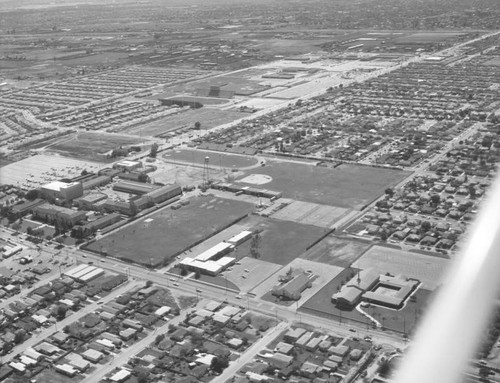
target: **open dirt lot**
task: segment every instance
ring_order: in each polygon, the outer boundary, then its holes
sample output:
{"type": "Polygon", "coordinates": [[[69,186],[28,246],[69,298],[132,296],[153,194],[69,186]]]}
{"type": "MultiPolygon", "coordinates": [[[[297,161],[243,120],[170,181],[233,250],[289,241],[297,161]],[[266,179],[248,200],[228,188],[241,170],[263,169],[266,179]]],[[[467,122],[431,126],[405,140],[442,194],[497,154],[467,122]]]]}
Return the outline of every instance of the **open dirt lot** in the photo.
{"type": "Polygon", "coordinates": [[[335,222],[347,213],[349,209],[300,201],[295,201],[272,215],[273,218],[321,227],[327,228],[331,228],[335,222]]]}
{"type": "Polygon", "coordinates": [[[174,114],[140,126],[132,127],[123,130],[122,133],[139,134],[143,136],[156,136],[185,127],[193,127],[198,120],[201,124],[201,129],[208,129],[240,119],[248,116],[248,114],[239,112],[205,108],[191,109],[174,114]]]}
{"type": "Polygon", "coordinates": [[[345,208],[359,209],[364,205],[368,204],[383,193],[386,188],[396,184],[410,174],[399,170],[349,165],[341,165],[334,169],[295,163],[288,163],[269,160],[265,167],[259,169],[259,173],[265,174],[272,177],[272,181],[266,184],[265,188],[284,192],[282,197],[345,208]]]}
{"type": "Polygon", "coordinates": [[[347,267],[357,260],[365,251],[371,247],[371,244],[353,239],[339,237],[331,235],[321,241],[300,257],[323,263],[343,267],[347,267]]]}
{"type": "Polygon", "coordinates": [[[0,169],[0,183],[5,184],[9,184],[21,186],[25,189],[32,189],[56,180],[63,178],[74,177],[80,175],[82,170],[93,171],[97,171],[105,165],[102,163],[84,161],[53,155],[36,155],[5,166],[0,169]]]}
{"type": "Polygon", "coordinates": [[[143,139],[115,134],[97,133],[85,132],[87,133],[81,133],[71,138],[64,139],[57,143],[46,148],[50,151],[53,151],[66,156],[91,160],[110,161],[115,161],[118,159],[107,159],[106,154],[114,149],[131,146],[142,146],[147,145],[148,149],[150,144],[143,139]]]}
{"type": "Polygon", "coordinates": [[[145,219],[153,221],[146,222],[143,218],[91,244],[88,249],[97,252],[104,252],[110,256],[149,266],[158,266],[167,262],[173,257],[182,252],[196,243],[208,238],[234,221],[252,211],[252,206],[248,204],[231,200],[225,200],[209,196],[190,199],[190,204],[177,210],[173,210],[167,207],[150,215],[145,219]]]}
{"type": "Polygon", "coordinates": [[[253,166],[258,164],[258,160],[254,157],[231,154],[226,154],[218,152],[186,149],[184,150],[173,150],[167,151],[162,156],[165,161],[186,164],[192,164],[202,166],[205,162],[205,158],[209,157],[209,167],[214,168],[243,168],[253,166]]]}
{"type": "Polygon", "coordinates": [[[361,257],[352,266],[363,269],[372,268],[383,274],[389,272],[396,275],[400,274],[417,279],[421,281],[425,289],[433,290],[441,284],[443,276],[446,270],[450,266],[450,261],[446,259],[435,257],[378,246],[374,246],[361,257]]]}

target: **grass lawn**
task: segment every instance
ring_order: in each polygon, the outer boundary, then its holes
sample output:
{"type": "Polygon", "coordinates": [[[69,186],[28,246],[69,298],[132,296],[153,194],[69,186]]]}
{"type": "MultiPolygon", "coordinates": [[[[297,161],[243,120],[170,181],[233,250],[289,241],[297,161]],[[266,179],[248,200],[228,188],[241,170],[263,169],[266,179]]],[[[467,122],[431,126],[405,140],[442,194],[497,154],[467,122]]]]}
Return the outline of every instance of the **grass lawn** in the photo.
{"type": "MultiPolygon", "coordinates": [[[[385,188],[396,184],[411,173],[399,170],[351,165],[341,165],[333,169],[302,164],[271,161],[267,162],[266,166],[258,169],[258,173],[272,176],[272,181],[265,184],[264,188],[283,192],[283,197],[333,206],[358,209],[371,202],[384,193],[385,188]]],[[[245,176],[252,174],[250,170],[245,176]]]]}
{"type": "MultiPolygon", "coordinates": [[[[272,218],[266,218],[258,216],[252,216],[246,219],[252,224],[252,230],[261,229],[259,251],[260,257],[257,259],[281,265],[285,265],[301,255],[306,249],[308,245],[318,239],[324,233],[324,229],[315,226],[299,224],[294,222],[277,220],[272,218]]],[[[250,256],[250,248],[252,240],[249,240],[237,247],[238,258],[246,256],[250,256]]]]}
{"type": "Polygon", "coordinates": [[[110,256],[153,267],[168,263],[173,257],[196,244],[208,238],[225,228],[233,222],[249,213],[253,208],[251,204],[233,200],[227,200],[210,196],[189,199],[190,204],[177,210],[165,208],[146,217],[153,220],[148,222],[143,218],[89,245],[87,249],[96,252],[102,252],[110,256]]]}
{"type": "Polygon", "coordinates": [[[57,372],[50,368],[44,370],[39,374],[37,374],[34,378],[38,382],[64,383],[77,382],[83,380],[84,376],[78,374],[73,377],[69,377],[57,372]]]}

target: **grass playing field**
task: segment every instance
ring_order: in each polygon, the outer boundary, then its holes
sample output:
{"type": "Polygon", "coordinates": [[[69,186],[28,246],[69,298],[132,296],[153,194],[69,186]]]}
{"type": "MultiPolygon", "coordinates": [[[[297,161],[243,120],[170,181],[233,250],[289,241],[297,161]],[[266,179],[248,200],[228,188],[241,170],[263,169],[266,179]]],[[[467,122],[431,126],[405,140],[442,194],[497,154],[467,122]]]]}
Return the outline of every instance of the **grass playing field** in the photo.
{"type": "Polygon", "coordinates": [[[88,249],[97,252],[103,252],[110,256],[153,267],[168,263],[172,258],[186,249],[216,233],[252,210],[252,206],[246,203],[232,200],[210,197],[190,198],[190,204],[177,210],[166,208],[146,217],[153,220],[148,222],[143,218],[89,245],[88,249]]]}
{"type": "MultiPolygon", "coordinates": [[[[397,183],[408,176],[408,172],[398,170],[352,165],[342,165],[333,169],[302,164],[268,161],[265,167],[259,168],[258,173],[269,175],[274,180],[265,184],[265,188],[283,192],[283,197],[333,206],[358,209],[371,202],[383,193],[386,188],[397,183]]],[[[246,175],[251,174],[250,170],[246,175]]]]}

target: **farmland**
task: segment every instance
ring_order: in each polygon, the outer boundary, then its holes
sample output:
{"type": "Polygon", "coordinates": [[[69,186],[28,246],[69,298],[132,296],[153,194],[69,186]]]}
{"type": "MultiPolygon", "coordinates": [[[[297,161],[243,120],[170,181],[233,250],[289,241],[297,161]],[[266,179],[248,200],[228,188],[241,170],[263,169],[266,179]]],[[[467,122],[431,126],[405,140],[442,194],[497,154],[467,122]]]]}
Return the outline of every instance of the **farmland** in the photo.
{"type": "Polygon", "coordinates": [[[251,211],[251,205],[241,202],[210,197],[199,197],[190,201],[189,205],[184,206],[177,210],[166,208],[154,213],[148,218],[148,222],[139,220],[90,244],[86,249],[99,253],[148,266],[156,267],[170,262],[172,258],[223,229],[235,221],[243,217],[251,211]],[[143,250],[147,248],[147,253],[143,250]]]}

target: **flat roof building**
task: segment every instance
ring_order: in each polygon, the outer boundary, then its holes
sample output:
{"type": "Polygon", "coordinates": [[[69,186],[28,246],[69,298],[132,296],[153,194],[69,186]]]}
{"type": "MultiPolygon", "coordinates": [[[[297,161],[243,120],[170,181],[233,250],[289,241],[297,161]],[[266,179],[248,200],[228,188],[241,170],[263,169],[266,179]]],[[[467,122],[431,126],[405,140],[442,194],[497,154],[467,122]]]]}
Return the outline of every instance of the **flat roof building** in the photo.
{"type": "Polygon", "coordinates": [[[55,181],[48,184],[42,186],[40,190],[43,197],[47,199],[60,199],[70,201],[83,195],[83,187],[81,182],[75,182],[67,183],[59,181],[55,181]]]}
{"type": "Polygon", "coordinates": [[[131,194],[141,195],[149,193],[154,190],[159,188],[159,186],[151,184],[143,183],[140,182],[128,181],[123,180],[113,185],[113,190],[131,194]]]}

